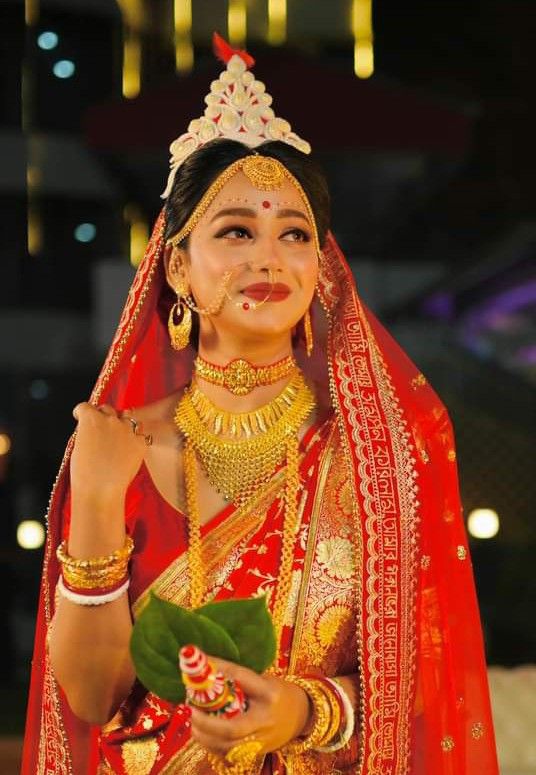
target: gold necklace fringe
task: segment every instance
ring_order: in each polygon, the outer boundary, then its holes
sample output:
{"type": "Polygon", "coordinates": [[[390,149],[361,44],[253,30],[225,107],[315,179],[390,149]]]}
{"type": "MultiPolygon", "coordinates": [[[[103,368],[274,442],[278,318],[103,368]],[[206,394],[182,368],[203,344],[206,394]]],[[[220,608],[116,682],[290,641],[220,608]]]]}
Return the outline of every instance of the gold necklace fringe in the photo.
{"type": "Polygon", "coordinates": [[[198,355],[194,362],[195,375],[211,383],[225,388],[235,395],[247,395],[257,386],[270,385],[289,375],[297,366],[295,358],[291,355],[272,364],[264,366],[254,366],[245,359],[238,358],[231,361],[225,366],[220,366],[209,362],[198,355]]]}
{"type": "Polygon", "coordinates": [[[291,381],[275,399],[258,409],[242,413],[234,413],[218,408],[200,389],[196,382],[192,383],[189,393],[190,400],[199,418],[207,430],[217,436],[226,435],[234,439],[243,438],[250,439],[256,435],[271,431],[276,423],[292,406],[298,395],[303,383],[300,379],[295,376],[291,381]]]}
{"type": "Polygon", "coordinates": [[[201,544],[201,526],[196,489],[196,460],[194,447],[187,438],[184,448],[183,458],[185,487],[188,521],[188,559],[190,582],[190,606],[194,609],[200,607],[203,601],[204,579],[201,544]]]}
{"type": "Polygon", "coordinates": [[[285,458],[288,437],[296,436],[301,425],[315,407],[314,395],[306,384],[302,374],[299,370],[282,392],[270,403],[252,412],[234,414],[215,407],[194,384],[187,389],[177,405],[174,420],[182,435],[190,441],[211,484],[226,498],[242,505],[253,495],[258,486],[268,482],[276,468],[285,458]],[[221,438],[221,434],[229,434],[232,438],[221,438]]]}
{"type": "MultiPolygon", "coordinates": [[[[273,610],[273,618],[276,634],[277,654],[275,665],[277,671],[279,651],[286,610],[291,589],[294,548],[298,526],[298,498],[300,486],[299,467],[299,443],[297,432],[286,437],[285,446],[287,466],[284,498],[285,504],[285,511],[281,557],[273,610]]],[[[205,583],[202,555],[201,525],[196,486],[196,453],[192,442],[187,437],[184,449],[184,473],[188,520],[188,564],[190,580],[190,606],[194,609],[202,606],[205,583]]]]}

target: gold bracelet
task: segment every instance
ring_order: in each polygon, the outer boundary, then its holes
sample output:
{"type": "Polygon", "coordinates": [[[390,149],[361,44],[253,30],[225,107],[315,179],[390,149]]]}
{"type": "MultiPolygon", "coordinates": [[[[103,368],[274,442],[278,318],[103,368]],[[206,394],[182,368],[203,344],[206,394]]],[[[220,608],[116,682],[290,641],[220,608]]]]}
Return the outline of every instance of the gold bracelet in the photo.
{"type": "Polygon", "coordinates": [[[283,750],[287,754],[299,755],[315,747],[323,745],[327,739],[333,736],[331,732],[333,728],[332,717],[332,706],[322,688],[321,682],[313,679],[305,679],[298,676],[287,675],[284,680],[303,689],[313,704],[313,728],[305,739],[297,739],[288,743],[283,750]]]}
{"type": "Polygon", "coordinates": [[[77,569],[82,571],[103,569],[113,565],[119,564],[129,560],[134,548],[134,542],[130,536],[126,536],[125,543],[123,547],[106,556],[102,556],[85,559],[80,559],[74,558],[67,553],[67,541],[62,541],[58,548],[56,553],[59,561],[64,568],[68,567],[73,570],[77,569]]]}
{"type": "Polygon", "coordinates": [[[123,563],[113,568],[98,572],[90,572],[74,571],[66,566],[62,566],[62,574],[65,581],[71,587],[82,589],[94,589],[111,587],[127,576],[128,567],[128,563],[123,563]]]}

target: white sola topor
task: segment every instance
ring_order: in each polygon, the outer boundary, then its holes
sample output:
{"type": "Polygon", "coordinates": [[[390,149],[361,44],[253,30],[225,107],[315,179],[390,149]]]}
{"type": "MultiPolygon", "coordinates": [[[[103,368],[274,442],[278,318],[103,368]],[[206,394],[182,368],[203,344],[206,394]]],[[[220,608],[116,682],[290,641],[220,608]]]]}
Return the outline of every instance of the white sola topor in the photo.
{"type": "Polygon", "coordinates": [[[267,92],[263,82],[256,80],[239,54],[233,54],[228,61],[226,68],[215,81],[211,82],[210,92],[205,98],[206,107],[204,115],[191,121],[186,132],[176,139],[170,146],[170,172],[166,188],[162,195],[163,199],[167,198],[171,191],[177,170],[187,157],[204,144],[216,138],[225,138],[239,141],[253,148],[266,141],[275,140],[284,142],[307,154],[311,152],[311,146],[291,130],[291,125],[285,119],[277,117],[271,107],[272,97],[267,92]]]}

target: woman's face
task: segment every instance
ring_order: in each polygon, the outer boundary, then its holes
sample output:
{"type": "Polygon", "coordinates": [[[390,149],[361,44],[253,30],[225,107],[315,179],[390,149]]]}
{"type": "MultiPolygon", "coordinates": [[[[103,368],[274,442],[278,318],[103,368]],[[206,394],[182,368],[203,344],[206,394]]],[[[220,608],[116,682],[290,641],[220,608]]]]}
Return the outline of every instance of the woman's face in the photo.
{"type": "Polygon", "coordinates": [[[215,329],[218,334],[252,341],[272,336],[278,338],[289,333],[306,311],[313,297],[318,271],[318,260],[312,226],[300,194],[289,180],[276,191],[263,191],[256,189],[242,172],[238,172],[223,188],[191,233],[187,250],[174,249],[168,266],[168,279],[173,288],[180,277],[185,278],[198,307],[206,307],[216,298],[226,271],[234,270],[227,287],[228,296],[219,312],[209,318],[200,315],[201,336],[215,329]],[[249,287],[269,280],[269,269],[272,273],[274,287],[268,300],[255,309],[254,304],[266,297],[268,291],[249,287]]]}

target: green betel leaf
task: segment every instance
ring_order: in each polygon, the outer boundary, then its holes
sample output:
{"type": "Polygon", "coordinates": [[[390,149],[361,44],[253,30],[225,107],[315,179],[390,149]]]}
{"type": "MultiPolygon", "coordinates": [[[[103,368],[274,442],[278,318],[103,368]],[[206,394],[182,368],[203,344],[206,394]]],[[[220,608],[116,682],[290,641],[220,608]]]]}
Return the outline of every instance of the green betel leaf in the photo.
{"type": "Polygon", "coordinates": [[[211,620],[227,631],[238,648],[239,654],[238,663],[259,673],[264,672],[274,661],[276,653],[276,641],[274,625],[266,604],[266,598],[264,596],[248,599],[238,599],[208,603],[195,611],[211,620]]]}
{"type": "Polygon", "coordinates": [[[176,703],[184,701],[185,691],[181,678],[178,662],[178,654],[181,647],[192,642],[208,654],[235,662],[239,662],[239,650],[232,638],[219,623],[199,613],[190,611],[161,599],[151,593],[150,601],[137,620],[133,629],[130,646],[133,660],[138,678],[145,687],[163,699],[176,703]]]}

